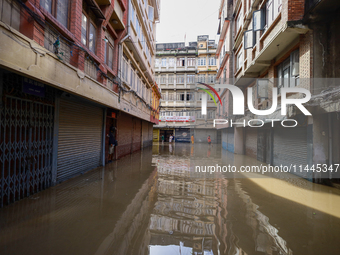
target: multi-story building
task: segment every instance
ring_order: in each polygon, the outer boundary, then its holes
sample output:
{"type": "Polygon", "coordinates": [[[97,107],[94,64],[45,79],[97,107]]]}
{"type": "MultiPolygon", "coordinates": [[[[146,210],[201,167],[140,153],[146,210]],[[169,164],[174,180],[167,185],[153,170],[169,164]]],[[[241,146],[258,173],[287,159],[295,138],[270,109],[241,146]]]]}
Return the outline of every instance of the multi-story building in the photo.
{"type": "Polygon", "coordinates": [[[115,149],[115,157],[119,158],[152,143],[152,124],[157,123],[159,92],[153,78],[155,23],[159,17],[159,0],[141,0],[137,1],[123,0],[71,0],[33,1],[5,0],[0,2],[0,115],[1,193],[0,207],[106,163],[109,143],[107,135],[113,127],[118,144],[115,149]],[[123,73],[135,79],[133,84],[122,77],[123,73]]]}
{"type": "MultiPolygon", "coordinates": [[[[226,1],[222,0],[220,10],[220,43],[216,54],[220,56],[221,67],[218,72],[218,77],[229,79],[227,83],[235,85],[241,89],[245,96],[245,116],[233,116],[233,101],[229,91],[223,91],[220,97],[228,103],[218,106],[222,109],[219,116],[229,120],[228,125],[222,126],[222,140],[223,148],[235,153],[244,154],[273,165],[288,165],[292,164],[312,167],[315,164],[329,164],[339,163],[340,156],[338,146],[340,137],[334,130],[338,127],[339,123],[337,116],[338,106],[338,99],[334,97],[337,86],[334,79],[322,80],[315,78],[337,78],[337,63],[333,58],[339,53],[335,46],[338,41],[334,28],[339,20],[333,11],[340,5],[337,1],[303,1],[275,0],[260,1],[256,0],[247,1],[243,0],[226,1]],[[272,107],[273,98],[278,97],[278,105],[281,105],[282,88],[304,88],[311,92],[313,98],[305,106],[311,112],[312,116],[307,116],[294,105],[288,106],[285,115],[281,115],[280,106],[270,115],[262,116],[251,113],[248,107],[247,98],[251,97],[250,101],[256,110],[266,110],[272,107]],[[251,127],[246,123],[252,119],[261,119],[265,124],[260,128],[251,127]],[[286,119],[292,119],[298,125],[293,128],[283,128],[280,122],[286,119]],[[247,124],[229,126],[231,120],[247,124]],[[252,88],[252,94],[247,95],[248,88],[252,88]],[[233,65],[223,64],[229,62],[232,57],[233,65]],[[223,45],[227,45],[225,55],[223,51],[223,45]],[[325,101],[325,90],[329,95],[325,101]]],[[[332,178],[332,173],[328,172],[323,174],[310,171],[303,171],[296,174],[308,179],[317,178],[327,175],[332,178]]],[[[292,93],[287,95],[287,99],[300,98],[304,95],[292,93]]]]}
{"type": "Polygon", "coordinates": [[[192,133],[196,142],[206,142],[208,135],[212,137],[213,142],[217,142],[217,132],[212,128],[212,124],[207,121],[212,120],[215,116],[216,106],[213,98],[209,97],[207,101],[207,115],[201,115],[201,103],[203,92],[202,88],[206,88],[202,83],[214,86],[218,64],[215,57],[216,53],[216,45],[213,40],[209,40],[209,36],[198,36],[197,42],[190,42],[188,47],[183,43],[174,43],[156,44],[156,64],[155,69],[157,82],[160,86],[162,97],[161,104],[160,121],[159,125],[155,126],[155,137],[165,136],[165,141],[169,141],[169,136],[173,134],[177,142],[189,142],[192,133]]]}

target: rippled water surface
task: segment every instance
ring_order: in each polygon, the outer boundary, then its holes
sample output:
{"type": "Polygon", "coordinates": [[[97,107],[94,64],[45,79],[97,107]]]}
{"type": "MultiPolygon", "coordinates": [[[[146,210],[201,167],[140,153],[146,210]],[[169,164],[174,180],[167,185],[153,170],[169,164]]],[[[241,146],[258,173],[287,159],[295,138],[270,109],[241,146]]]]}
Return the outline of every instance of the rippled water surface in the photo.
{"type": "Polygon", "coordinates": [[[212,164],[252,165],[261,163],[248,157],[226,153],[218,146],[182,144],[156,144],[151,147],[75,178],[6,207],[0,210],[0,254],[150,254],[154,255],[181,254],[241,254],[340,254],[340,192],[336,189],[311,183],[303,179],[293,178],[288,175],[277,178],[260,178],[255,174],[232,178],[223,174],[211,175],[192,172],[196,165],[212,164]]]}

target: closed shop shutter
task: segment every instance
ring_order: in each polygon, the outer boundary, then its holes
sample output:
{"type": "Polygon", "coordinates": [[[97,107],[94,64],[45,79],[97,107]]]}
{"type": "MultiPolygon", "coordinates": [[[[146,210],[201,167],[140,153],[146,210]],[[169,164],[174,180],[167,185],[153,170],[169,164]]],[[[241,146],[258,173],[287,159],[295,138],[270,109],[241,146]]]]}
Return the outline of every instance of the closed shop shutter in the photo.
{"type": "Polygon", "coordinates": [[[257,160],[261,161],[262,162],[266,162],[266,154],[267,150],[266,145],[267,145],[267,141],[266,137],[268,133],[269,133],[267,129],[259,129],[258,131],[257,148],[257,160]]]}
{"type": "Polygon", "coordinates": [[[250,156],[254,158],[258,157],[257,156],[257,129],[255,128],[247,128],[246,131],[246,139],[245,143],[246,151],[246,155],[250,156]]]}
{"type": "MultiPolygon", "coordinates": [[[[307,164],[307,130],[304,126],[304,128],[283,128],[274,130],[273,153],[273,161],[274,165],[279,166],[282,164],[284,166],[297,165],[295,166],[303,165],[304,168],[307,164]]],[[[304,178],[307,178],[307,172],[302,171],[302,173],[296,171],[296,174],[304,178]]]]}
{"type": "Polygon", "coordinates": [[[227,141],[227,150],[234,153],[234,128],[228,128],[227,130],[228,134],[227,141]]]}
{"type": "Polygon", "coordinates": [[[93,106],[67,100],[61,98],[60,102],[59,121],[58,154],[57,171],[57,182],[61,182],[74,176],[99,166],[101,161],[102,137],[103,115],[103,109],[98,107],[93,106]]]}

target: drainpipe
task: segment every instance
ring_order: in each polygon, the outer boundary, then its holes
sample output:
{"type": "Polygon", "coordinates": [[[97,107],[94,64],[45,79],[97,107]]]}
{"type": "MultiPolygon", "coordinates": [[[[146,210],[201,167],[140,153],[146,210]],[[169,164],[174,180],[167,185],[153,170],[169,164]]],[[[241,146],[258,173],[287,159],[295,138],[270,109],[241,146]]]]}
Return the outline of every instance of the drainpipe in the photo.
{"type": "MultiPolygon", "coordinates": [[[[328,116],[328,121],[329,133],[328,138],[329,136],[329,166],[331,166],[333,161],[333,136],[332,132],[333,134],[332,122],[331,113],[329,113],[328,116]]],[[[329,171],[329,179],[332,179],[332,173],[333,172],[329,171]]]]}

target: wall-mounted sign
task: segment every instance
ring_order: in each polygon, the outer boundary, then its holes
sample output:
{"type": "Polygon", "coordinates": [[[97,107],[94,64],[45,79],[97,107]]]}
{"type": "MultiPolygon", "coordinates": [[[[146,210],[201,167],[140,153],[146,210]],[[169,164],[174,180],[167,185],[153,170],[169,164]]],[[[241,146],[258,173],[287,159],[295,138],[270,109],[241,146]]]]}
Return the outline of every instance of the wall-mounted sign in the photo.
{"type": "Polygon", "coordinates": [[[45,97],[45,86],[44,84],[30,79],[25,77],[23,80],[23,84],[22,91],[25,93],[41,97],[45,97]]]}
{"type": "Polygon", "coordinates": [[[161,122],[193,122],[195,121],[195,117],[193,116],[161,116],[160,119],[161,122]]]}

